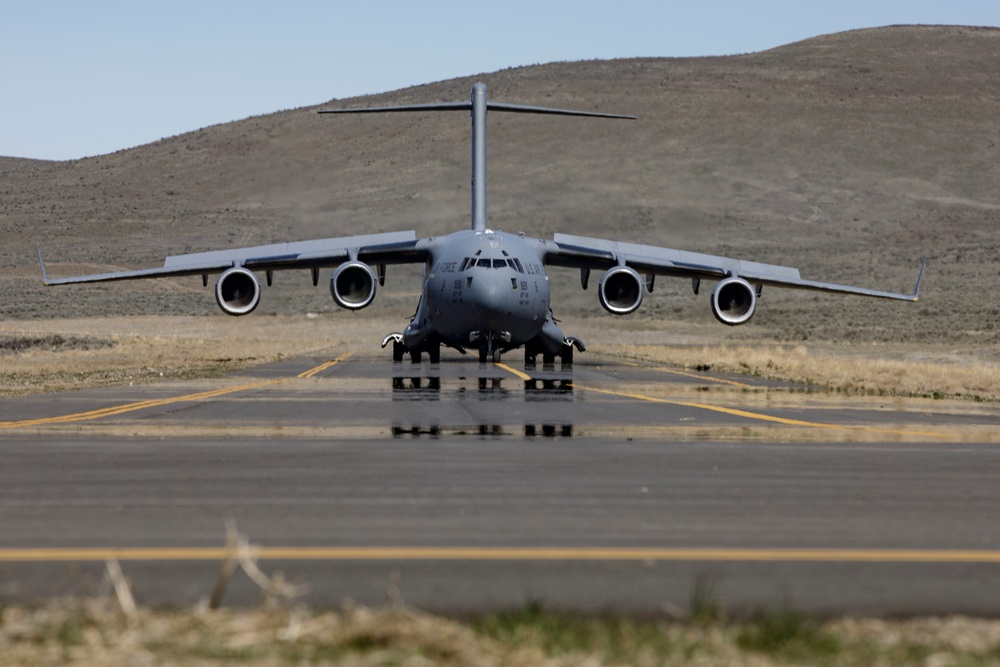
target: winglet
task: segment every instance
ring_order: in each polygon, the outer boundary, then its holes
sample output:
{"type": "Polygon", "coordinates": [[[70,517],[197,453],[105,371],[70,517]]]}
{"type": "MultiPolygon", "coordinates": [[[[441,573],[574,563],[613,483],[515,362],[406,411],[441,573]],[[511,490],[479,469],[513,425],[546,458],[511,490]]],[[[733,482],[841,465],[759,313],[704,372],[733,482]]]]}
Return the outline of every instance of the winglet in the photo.
{"type": "Polygon", "coordinates": [[[918,276],[914,291],[912,300],[915,302],[919,301],[919,292],[920,286],[926,263],[927,256],[925,255],[923,258],[920,270],[918,276]]]}
{"type": "Polygon", "coordinates": [[[36,238],[36,248],[41,269],[43,278],[43,285],[49,285],[49,281],[47,277],[46,269],[42,258],[39,241],[36,238]]]}

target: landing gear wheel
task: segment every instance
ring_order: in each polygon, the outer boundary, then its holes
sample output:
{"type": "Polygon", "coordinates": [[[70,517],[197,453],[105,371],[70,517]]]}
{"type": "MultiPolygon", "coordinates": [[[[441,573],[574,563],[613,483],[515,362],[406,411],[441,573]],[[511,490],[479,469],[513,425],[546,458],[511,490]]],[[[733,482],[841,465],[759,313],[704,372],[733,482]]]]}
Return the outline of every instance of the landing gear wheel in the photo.
{"type": "Polygon", "coordinates": [[[410,352],[411,362],[413,364],[421,364],[421,353],[418,349],[410,352]]]}
{"type": "Polygon", "coordinates": [[[573,364],[574,348],[573,344],[564,344],[560,355],[562,360],[562,366],[570,366],[573,364]]]}
{"type": "Polygon", "coordinates": [[[431,364],[440,364],[440,345],[433,345],[428,351],[428,359],[431,364]]]}
{"type": "Polygon", "coordinates": [[[402,362],[405,352],[405,347],[401,342],[397,341],[393,341],[392,346],[392,353],[394,362],[402,362]]]}
{"type": "Polygon", "coordinates": [[[488,349],[486,345],[482,345],[479,349],[479,363],[483,364],[487,363],[489,355],[488,349]]]}
{"type": "Polygon", "coordinates": [[[525,353],[525,360],[524,362],[526,367],[536,367],[536,355],[530,352],[526,346],[525,353]]]}
{"type": "Polygon", "coordinates": [[[543,365],[550,366],[554,364],[555,356],[554,354],[543,353],[543,365]]]}

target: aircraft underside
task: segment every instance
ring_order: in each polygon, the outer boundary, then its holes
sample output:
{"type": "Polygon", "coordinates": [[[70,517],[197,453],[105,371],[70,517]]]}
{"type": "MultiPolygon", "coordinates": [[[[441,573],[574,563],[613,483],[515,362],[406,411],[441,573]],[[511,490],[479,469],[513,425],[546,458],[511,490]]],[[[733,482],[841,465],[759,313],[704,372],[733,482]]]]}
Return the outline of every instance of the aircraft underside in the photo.
{"type": "Polygon", "coordinates": [[[488,331],[473,329],[458,335],[443,336],[439,331],[431,330],[421,337],[411,336],[408,341],[406,333],[392,332],[382,340],[382,348],[391,345],[393,362],[402,362],[408,355],[413,363],[419,363],[425,353],[431,363],[439,363],[441,346],[446,346],[465,354],[472,350],[477,350],[481,364],[490,361],[499,362],[501,355],[523,347],[526,367],[537,365],[537,356],[542,355],[543,364],[553,364],[558,357],[563,365],[573,364],[574,351],[585,351],[586,347],[580,338],[565,336],[549,313],[543,325],[536,334],[526,340],[513,338],[508,331],[488,331]]]}

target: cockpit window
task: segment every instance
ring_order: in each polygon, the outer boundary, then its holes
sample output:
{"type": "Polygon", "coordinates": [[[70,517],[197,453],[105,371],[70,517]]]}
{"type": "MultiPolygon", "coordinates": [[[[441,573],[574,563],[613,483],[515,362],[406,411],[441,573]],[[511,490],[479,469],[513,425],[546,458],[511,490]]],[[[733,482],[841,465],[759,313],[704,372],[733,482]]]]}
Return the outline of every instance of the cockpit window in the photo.
{"type": "Polygon", "coordinates": [[[468,257],[464,258],[457,271],[461,272],[474,267],[490,268],[497,269],[509,268],[520,273],[524,273],[523,267],[520,261],[515,258],[513,259],[508,256],[504,259],[500,258],[468,257]]]}

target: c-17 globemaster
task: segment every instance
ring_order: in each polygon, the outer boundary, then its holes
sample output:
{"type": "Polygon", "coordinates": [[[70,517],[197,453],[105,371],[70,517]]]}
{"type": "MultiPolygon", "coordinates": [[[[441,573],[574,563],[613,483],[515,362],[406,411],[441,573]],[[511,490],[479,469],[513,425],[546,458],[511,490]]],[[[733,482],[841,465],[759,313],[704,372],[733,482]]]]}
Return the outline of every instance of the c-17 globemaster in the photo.
{"type": "Polygon", "coordinates": [[[597,290],[599,302],[610,313],[624,315],[635,311],[657,276],[689,278],[697,295],[701,280],[717,281],[710,298],[712,313],[722,323],[734,326],[750,321],[764,286],[842,293],[917,302],[923,264],[911,295],[801,279],[798,269],[660,247],[558,234],[551,241],[489,229],[486,204],[486,112],[494,111],[628,119],[632,116],[490,102],[485,84],[474,84],[470,100],[461,102],[347,109],[321,110],[321,114],[471,110],[472,130],[472,228],[441,236],[417,239],[414,231],[372,234],[168,256],[162,267],[55,279],[49,279],[38,250],[45,285],[201,275],[206,286],[209,275],[220,274],[215,285],[216,302],[225,313],[236,316],[250,314],[260,302],[261,288],[256,272],[263,272],[270,286],[274,270],[311,269],[314,285],[322,268],[335,268],[329,284],[334,301],[342,308],[358,311],[373,302],[377,284],[384,285],[386,265],[414,263],[424,264],[421,293],[415,314],[403,332],[388,334],[381,346],[392,344],[394,362],[409,354],[415,362],[426,352],[432,363],[439,362],[441,344],[466,352],[467,347],[478,351],[480,361],[499,360],[501,354],[523,346],[527,365],[533,365],[540,353],[547,364],[560,357],[564,365],[572,362],[574,350],[585,350],[581,340],[564,335],[553,318],[547,266],[580,269],[582,287],[586,290],[592,270],[602,271],[597,290]]]}

